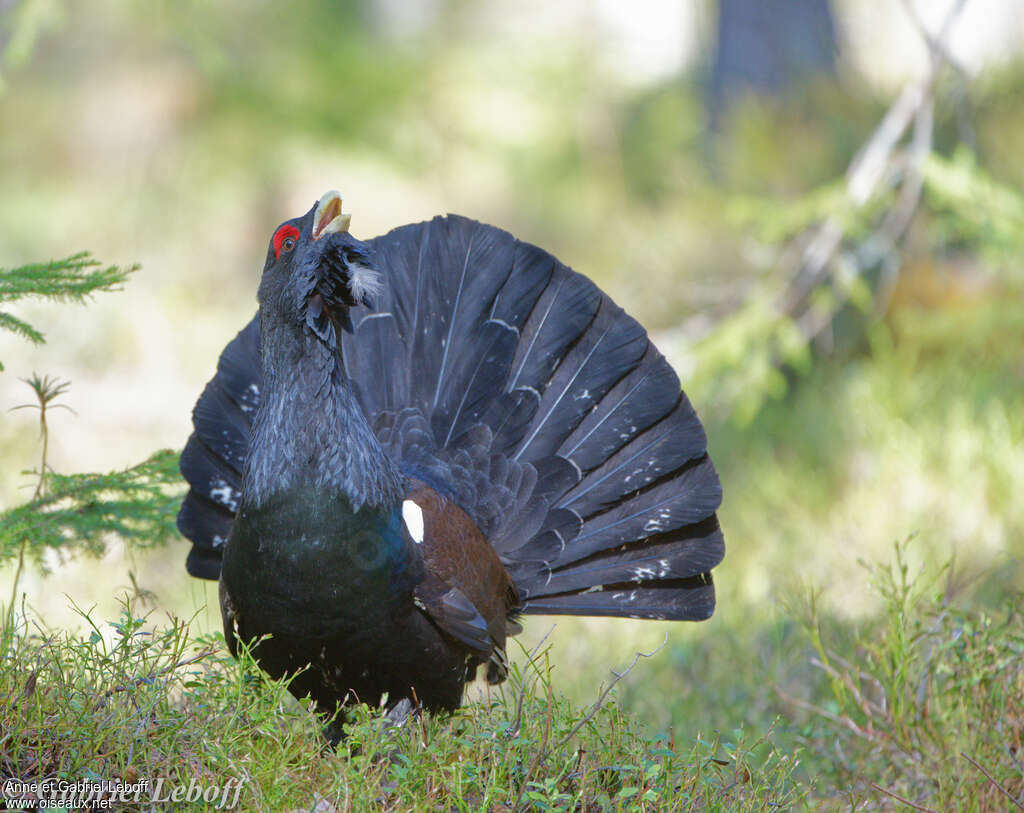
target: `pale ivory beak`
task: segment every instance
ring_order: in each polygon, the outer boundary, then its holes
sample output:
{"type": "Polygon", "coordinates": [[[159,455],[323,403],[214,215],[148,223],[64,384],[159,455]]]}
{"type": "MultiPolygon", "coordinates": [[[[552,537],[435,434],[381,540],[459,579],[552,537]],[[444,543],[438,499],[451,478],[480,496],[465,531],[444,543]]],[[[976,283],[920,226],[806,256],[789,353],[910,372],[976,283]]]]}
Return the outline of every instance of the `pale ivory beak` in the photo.
{"type": "Polygon", "coordinates": [[[351,218],[351,214],[341,214],[342,200],[339,192],[332,190],[324,194],[318,203],[315,211],[312,234],[312,239],[316,240],[328,234],[338,232],[348,232],[351,218]]]}

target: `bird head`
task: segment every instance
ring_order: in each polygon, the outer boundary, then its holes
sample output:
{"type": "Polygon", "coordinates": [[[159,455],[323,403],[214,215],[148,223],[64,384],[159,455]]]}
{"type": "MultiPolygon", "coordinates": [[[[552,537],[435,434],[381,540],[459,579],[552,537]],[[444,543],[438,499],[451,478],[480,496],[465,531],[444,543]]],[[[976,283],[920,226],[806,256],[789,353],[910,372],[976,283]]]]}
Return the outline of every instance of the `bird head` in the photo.
{"type": "Polygon", "coordinates": [[[334,347],[338,338],[337,327],[352,332],[350,309],[361,304],[371,308],[382,288],[381,275],[374,265],[369,247],[348,233],[351,215],[341,213],[342,199],[337,191],[329,191],[305,215],[282,223],[275,231],[271,239],[258,295],[261,311],[265,317],[296,325],[303,325],[324,342],[334,347]]]}

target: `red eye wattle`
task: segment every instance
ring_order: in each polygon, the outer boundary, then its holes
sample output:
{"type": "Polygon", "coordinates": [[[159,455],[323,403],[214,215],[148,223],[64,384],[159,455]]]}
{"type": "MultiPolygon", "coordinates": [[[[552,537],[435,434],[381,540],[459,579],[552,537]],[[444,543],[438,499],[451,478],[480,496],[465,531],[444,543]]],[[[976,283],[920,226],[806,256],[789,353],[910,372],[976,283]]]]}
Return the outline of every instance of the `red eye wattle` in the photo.
{"type": "Polygon", "coordinates": [[[299,237],[299,231],[294,225],[287,224],[280,227],[275,233],[272,241],[275,258],[280,258],[282,250],[289,251],[293,248],[299,237]]]}

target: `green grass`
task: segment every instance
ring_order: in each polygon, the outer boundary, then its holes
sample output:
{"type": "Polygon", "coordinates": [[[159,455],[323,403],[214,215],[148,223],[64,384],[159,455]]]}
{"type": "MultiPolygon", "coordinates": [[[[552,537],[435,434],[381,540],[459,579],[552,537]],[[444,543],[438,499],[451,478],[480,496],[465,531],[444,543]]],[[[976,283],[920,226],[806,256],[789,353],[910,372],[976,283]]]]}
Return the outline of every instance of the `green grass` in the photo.
{"type": "MultiPolygon", "coordinates": [[[[285,683],[268,680],[246,656],[238,663],[225,653],[221,638],[191,638],[186,624],[173,619],[152,629],[128,602],[116,623],[98,624],[87,611],[79,611],[91,632],[84,636],[24,629],[6,631],[7,648],[0,680],[0,723],[3,733],[0,770],[4,776],[163,782],[164,793],[193,781],[203,787],[244,779],[241,810],[656,810],[676,808],[733,811],[798,804],[804,791],[790,778],[797,761],[774,750],[769,737],[702,738],[678,743],[670,733],[649,733],[612,700],[581,707],[571,703],[553,689],[545,652],[532,658],[525,672],[514,669],[509,681],[484,702],[470,704],[451,716],[415,718],[397,730],[384,727],[379,713],[362,705],[352,710],[345,744],[331,752],[319,735],[321,721],[287,693],[285,683]]],[[[145,801],[123,809],[147,810],[145,801]]]]}
{"type": "Polygon", "coordinates": [[[1024,634],[1018,609],[1024,596],[1019,592],[1002,593],[998,607],[990,610],[973,599],[958,573],[947,567],[937,573],[915,572],[907,563],[906,546],[898,546],[891,565],[865,567],[885,611],[879,617],[852,629],[820,618],[812,604],[805,629],[816,653],[811,662],[826,678],[820,700],[786,699],[807,713],[810,724],[802,741],[836,787],[848,787],[853,797],[885,789],[888,793],[937,810],[996,810],[1007,806],[1009,797],[1024,803],[1024,634]]]}
{"type": "MultiPolygon", "coordinates": [[[[906,546],[897,546],[894,562],[864,571],[885,612],[858,624],[821,613],[813,602],[792,613],[800,622],[761,647],[789,659],[788,669],[746,670],[737,639],[728,644],[715,674],[694,691],[708,705],[764,702],[770,694],[788,711],[755,729],[702,733],[692,725],[655,732],[622,707],[619,684],[585,704],[571,702],[554,683],[546,649],[515,666],[508,682],[450,716],[423,715],[396,729],[384,726],[379,710],[354,707],[343,746],[332,752],[320,736],[322,720],[289,694],[285,684],[267,679],[245,655],[239,662],[226,655],[220,636],[192,637],[188,624],[172,618],[153,625],[127,598],[119,620],[102,624],[79,608],[86,634],[46,631],[34,623],[7,628],[0,682],[0,774],[11,776],[163,782],[161,793],[242,781],[240,810],[384,811],[417,810],[699,811],[884,809],[903,799],[927,810],[994,811],[1024,796],[1024,639],[1018,610],[1024,595],[976,582],[973,590],[999,590],[1004,602],[995,610],[978,603],[950,569],[916,574],[907,563],[906,546]]],[[[714,653],[697,647],[686,660],[695,672],[716,661],[714,653]]],[[[646,660],[638,659],[633,672],[652,697],[666,697],[664,686],[646,685],[646,660]]],[[[146,810],[147,801],[122,809],[146,810]]]]}

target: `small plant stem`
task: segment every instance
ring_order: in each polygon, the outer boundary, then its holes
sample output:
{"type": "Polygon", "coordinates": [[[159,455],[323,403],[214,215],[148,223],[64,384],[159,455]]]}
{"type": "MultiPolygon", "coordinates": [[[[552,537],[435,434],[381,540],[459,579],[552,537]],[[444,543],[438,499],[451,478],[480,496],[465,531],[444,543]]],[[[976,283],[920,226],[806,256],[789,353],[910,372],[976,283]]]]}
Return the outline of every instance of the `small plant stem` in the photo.
{"type": "MultiPolygon", "coordinates": [[[[37,482],[32,497],[33,501],[41,497],[44,491],[48,452],[48,427],[46,417],[48,403],[66,390],[66,386],[56,382],[50,383],[49,378],[39,379],[35,375],[28,383],[33,388],[38,400],[40,435],[41,444],[40,463],[37,482]]],[[[18,587],[23,570],[27,538],[23,537],[19,545],[18,560],[13,580],[10,600],[5,612],[4,623],[4,631],[12,629],[13,611],[17,598],[18,587]]]]}
{"type": "Polygon", "coordinates": [[[885,788],[874,782],[871,782],[871,787],[907,806],[924,813],[939,813],[935,810],[915,803],[885,788]]]}
{"type": "Polygon", "coordinates": [[[989,782],[993,785],[1015,805],[1019,810],[1024,810],[1024,806],[1001,784],[980,764],[965,753],[961,751],[960,755],[983,774],[989,782]]]}
{"type": "Polygon", "coordinates": [[[45,473],[47,465],[48,445],[48,428],[46,419],[47,399],[41,393],[39,396],[39,418],[41,447],[39,475],[32,499],[37,499],[42,495],[45,481],[45,473]]]}

